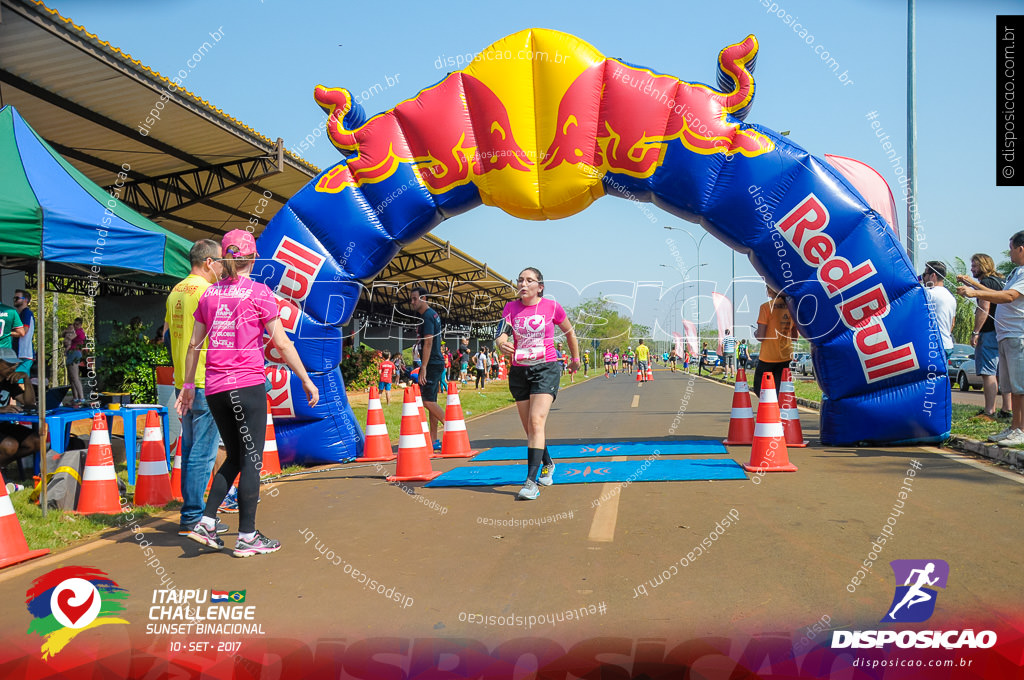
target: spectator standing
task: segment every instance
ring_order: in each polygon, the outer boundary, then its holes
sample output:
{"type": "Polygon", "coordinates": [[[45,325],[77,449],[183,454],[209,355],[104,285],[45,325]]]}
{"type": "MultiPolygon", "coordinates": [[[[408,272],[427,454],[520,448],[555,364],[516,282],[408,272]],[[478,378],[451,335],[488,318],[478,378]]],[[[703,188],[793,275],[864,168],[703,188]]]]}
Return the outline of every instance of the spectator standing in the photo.
{"type": "Polygon", "coordinates": [[[737,349],[738,354],[737,363],[738,368],[746,369],[749,358],[749,354],[748,349],[747,342],[744,338],[740,343],[737,349]]]}
{"type": "Polygon", "coordinates": [[[427,292],[423,286],[416,286],[411,291],[410,302],[414,310],[423,319],[418,328],[418,334],[422,363],[418,378],[424,408],[430,413],[429,429],[434,451],[440,451],[441,443],[437,437],[439,423],[444,423],[444,412],[437,402],[437,396],[444,372],[444,361],[440,350],[442,326],[439,314],[428,305],[427,292]]]}
{"type": "Polygon", "coordinates": [[[241,476],[238,486],[239,531],[234,556],[245,557],[276,552],[281,546],[280,542],[265,536],[255,528],[267,418],[266,378],[264,364],[264,333],[269,335],[271,345],[301,382],[310,406],[315,406],[319,399],[318,390],[309,377],[292,343],[279,320],[276,298],[269,287],[250,278],[257,254],[254,237],[244,230],[228,231],[222,240],[221,249],[224,278],[204,291],[194,314],[194,324],[185,363],[184,381],[177,402],[177,411],[183,416],[194,406],[196,386],[194,382],[203,344],[208,338],[206,365],[206,396],[208,405],[225,445],[226,457],[216,474],[201,518],[187,535],[191,540],[219,549],[225,545],[216,532],[216,513],[237,474],[241,476]]]}
{"type": "Polygon", "coordinates": [[[489,359],[486,347],[481,347],[474,358],[476,372],[475,379],[475,388],[480,389],[484,387],[486,383],[486,372],[489,365],[489,359]]]}
{"type": "MultiPolygon", "coordinates": [[[[702,344],[698,366],[698,375],[700,375],[702,370],[708,362],[708,356],[709,352],[708,348],[708,344],[705,340],[702,344]]],[[[709,374],[713,372],[713,367],[709,370],[709,374]]]]}
{"type": "MultiPolygon", "coordinates": [[[[204,340],[198,356],[193,381],[194,386],[192,408],[181,417],[182,508],[180,512],[179,535],[187,536],[202,517],[205,490],[215,464],[219,440],[218,428],[206,399],[206,344],[204,340]]],[[[165,310],[165,323],[169,330],[170,344],[169,350],[174,368],[174,382],[176,395],[180,395],[185,379],[186,360],[195,322],[194,314],[206,289],[219,280],[223,271],[221,260],[221,245],[214,240],[205,239],[195,242],[189,252],[190,274],[174,286],[166,301],[165,310]]],[[[227,530],[227,525],[219,524],[220,534],[227,530]]]]}
{"type": "Polygon", "coordinates": [[[29,306],[31,299],[31,293],[23,289],[16,289],[13,300],[14,306],[20,317],[25,333],[18,339],[17,354],[19,361],[15,374],[24,376],[20,378],[24,391],[24,396],[23,400],[26,407],[32,408],[36,405],[35,394],[31,380],[31,370],[35,356],[34,345],[35,317],[29,306]]]}
{"type": "Polygon", "coordinates": [[[731,329],[724,329],[723,352],[723,359],[726,377],[734,377],[735,373],[735,359],[736,345],[735,338],[732,336],[731,329]]]}
{"type": "Polygon", "coordinates": [[[588,373],[589,365],[590,361],[589,357],[590,353],[589,349],[583,354],[582,359],[583,363],[584,377],[587,377],[588,373]]]}
{"type": "MultiPolygon", "coordinates": [[[[989,420],[1010,417],[1012,411],[1011,396],[1007,391],[1002,394],[1002,408],[997,414],[995,407],[998,388],[998,371],[999,359],[995,325],[995,316],[998,304],[977,298],[973,330],[969,343],[975,350],[976,373],[981,377],[985,399],[984,408],[977,413],[979,417],[989,420]]],[[[984,287],[994,291],[1001,291],[1005,283],[1003,277],[997,272],[993,259],[987,254],[977,253],[972,256],[971,261],[972,276],[984,287]]]]}
{"type": "Polygon", "coordinates": [[[783,369],[789,366],[793,356],[792,344],[797,337],[797,331],[788,309],[785,295],[767,286],[768,301],[760,306],[755,334],[755,338],[761,341],[760,352],[754,378],[754,389],[758,394],[761,388],[764,372],[771,372],[775,381],[775,389],[778,390],[781,384],[783,369]]]}
{"type": "Polygon", "coordinates": [[[385,403],[390,404],[390,394],[392,383],[396,373],[396,366],[391,360],[391,352],[384,352],[383,359],[379,365],[379,392],[385,396],[385,403]]]}
{"type": "Polygon", "coordinates": [[[83,357],[83,350],[87,339],[83,327],[83,319],[79,317],[64,331],[64,344],[66,351],[65,363],[71,388],[74,406],[81,406],[85,404],[84,392],[80,377],[80,367],[83,357]]]}
{"type": "Polygon", "coordinates": [[[4,304],[0,303],[0,396],[3,400],[0,406],[5,412],[16,412],[20,410],[17,404],[12,401],[10,397],[20,394],[16,372],[19,364],[18,353],[14,348],[16,343],[26,332],[17,309],[4,304]]]}
{"type": "Polygon", "coordinates": [[[944,281],[946,274],[946,267],[941,261],[928,261],[920,279],[925,288],[928,298],[929,314],[933,315],[936,321],[942,342],[948,367],[948,360],[954,345],[952,337],[952,332],[955,325],[956,301],[952,294],[945,288],[944,281]]]}
{"type": "Polygon", "coordinates": [[[958,281],[962,284],[958,289],[958,294],[996,304],[995,323],[999,353],[998,361],[999,387],[1004,394],[1010,393],[1012,416],[1010,426],[988,440],[1007,446],[1024,445],[1024,231],[1020,231],[1011,236],[1009,254],[1015,268],[1006,281],[1002,290],[992,290],[965,276],[957,276],[958,281]]]}

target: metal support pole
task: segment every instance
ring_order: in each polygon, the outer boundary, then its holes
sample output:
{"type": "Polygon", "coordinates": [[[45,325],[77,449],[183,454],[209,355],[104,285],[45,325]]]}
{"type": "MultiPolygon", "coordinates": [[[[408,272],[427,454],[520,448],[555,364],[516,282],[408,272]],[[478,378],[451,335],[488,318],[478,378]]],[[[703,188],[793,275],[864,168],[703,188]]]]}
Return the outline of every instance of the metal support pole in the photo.
{"type": "Polygon", "coordinates": [[[38,322],[36,331],[37,375],[40,383],[37,393],[38,432],[39,438],[41,479],[40,494],[40,506],[42,517],[46,518],[47,510],[47,459],[46,390],[45,317],[45,262],[41,258],[37,263],[37,298],[38,322]]]}

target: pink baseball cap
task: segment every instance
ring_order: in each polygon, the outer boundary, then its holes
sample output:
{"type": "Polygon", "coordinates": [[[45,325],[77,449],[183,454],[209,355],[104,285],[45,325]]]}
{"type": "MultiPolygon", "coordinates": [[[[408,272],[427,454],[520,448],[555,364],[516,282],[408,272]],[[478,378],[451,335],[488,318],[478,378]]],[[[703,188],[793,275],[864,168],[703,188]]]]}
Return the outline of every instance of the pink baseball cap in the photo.
{"type": "Polygon", "coordinates": [[[244,230],[234,229],[225,234],[222,240],[222,254],[225,258],[229,255],[235,257],[245,257],[258,254],[254,238],[251,233],[244,230]],[[230,248],[234,248],[234,252],[229,252],[230,248]]]}

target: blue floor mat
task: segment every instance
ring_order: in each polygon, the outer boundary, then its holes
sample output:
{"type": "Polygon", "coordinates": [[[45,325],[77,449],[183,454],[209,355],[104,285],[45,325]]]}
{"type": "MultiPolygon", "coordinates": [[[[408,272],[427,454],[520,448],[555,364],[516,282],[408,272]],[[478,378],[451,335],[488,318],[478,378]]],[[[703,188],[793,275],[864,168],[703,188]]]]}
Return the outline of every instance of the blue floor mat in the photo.
{"type": "MultiPolygon", "coordinates": [[[[681,460],[625,461],[596,461],[556,464],[554,484],[621,482],[713,480],[740,480],[748,479],[741,466],[731,459],[689,459],[681,460]]],[[[525,479],[528,468],[525,463],[514,465],[477,466],[473,465],[460,467],[449,471],[427,483],[425,487],[521,485],[525,479]]]]}
{"type": "MultiPolygon", "coordinates": [[[[584,458],[622,456],[651,456],[657,452],[662,455],[727,454],[726,447],[718,440],[681,440],[660,442],[621,442],[571,445],[552,445],[548,447],[551,459],[584,458]]],[[[517,460],[526,461],[526,446],[506,446],[492,448],[479,454],[474,458],[474,462],[517,460]]],[[[475,445],[480,446],[484,443],[477,441],[475,445]]]]}

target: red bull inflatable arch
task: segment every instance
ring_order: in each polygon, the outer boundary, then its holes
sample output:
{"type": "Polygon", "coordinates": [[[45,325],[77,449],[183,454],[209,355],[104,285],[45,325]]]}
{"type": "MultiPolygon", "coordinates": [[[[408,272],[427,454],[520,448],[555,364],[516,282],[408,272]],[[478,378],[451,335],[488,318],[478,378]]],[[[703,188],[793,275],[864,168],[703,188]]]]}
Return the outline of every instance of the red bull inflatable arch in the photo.
{"type": "Polygon", "coordinates": [[[530,29],[503,38],[480,53],[471,63],[390,110],[368,118],[346,89],[317,86],[314,97],[327,114],[327,134],[346,157],[300,190],[272,219],[257,242],[261,256],[270,258],[259,277],[279,294],[282,318],[323,397],[314,409],[305,405],[300,384],[273,355],[268,356],[272,401],[283,462],[331,462],[362,454],[362,432],[348,405],[341,374],[342,326],[351,318],[364,285],[382,270],[402,246],[422,236],[444,220],[485,203],[527,220],[557,219],[577,213],[605,194],[650,202],[683,219],[698,223],[748,259],[769,284],[788,293],[794,319],[814,347],[815,372],[822,386],[821,437],[825,444],[937,442],[950,432],[950,392],[939,334],[909,259],[887,224],[831,165],[767,128],[743,122],[754,98],[753,68],[759,45],[753,35],[719,52],[717,89],[607,57],[579,38],[552,30],[530,29]]]}

